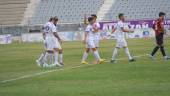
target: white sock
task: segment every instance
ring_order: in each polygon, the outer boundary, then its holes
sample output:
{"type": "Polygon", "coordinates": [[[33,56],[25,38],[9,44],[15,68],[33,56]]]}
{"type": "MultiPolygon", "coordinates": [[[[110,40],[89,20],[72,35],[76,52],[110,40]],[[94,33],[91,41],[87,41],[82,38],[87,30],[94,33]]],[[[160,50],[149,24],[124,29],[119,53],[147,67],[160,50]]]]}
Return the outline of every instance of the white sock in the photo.
{"type": "Polygon", "coordinates": [[[86,52],[84,52],[82,59],[82,61],[86,61],[87,57],[88,57],[88,53],[86,52]]]}
{"type": "Polygon", "coordinates": [[[41,61],[43,59],[44,55],[44,53],[42,53],[39,58],[38,60],[41,61]]]}
{"type": "Polygon", "coordinates": [[[126,46],[125,50],[125,54],[126,53],[130,61],[132,58],[131,56],[129,50],[126,46]]]}
{"type": "Polygon", "coordinates": [[[49,53],[47,52],[46,52],[44,57],[43,60],[44,63],[47,62],[48,57],[49,53]]]}
{"type": "Polygon", "coordinates": [[[54,52],[54,57],[55,63],[58,63],[58,52],[54,52]]]}
{"type": "Polygon", "coordinates": [[[59,54],[59,62],[62,63],[63,63],[63,54],[59,54]]]}
{"type": "Polygon", "coordinates": [[[112,59],[113,60],[115,60],[118,54],[118,50],[120,49],[116,48],[115,48],[113,52],[112,59]]]}
{"type": "Polygon", "coordinates": [[[94,55],[96,59],[96,60],[100,60],[101,59],[97,50],[95,52],[94,50],[94,55]]]}

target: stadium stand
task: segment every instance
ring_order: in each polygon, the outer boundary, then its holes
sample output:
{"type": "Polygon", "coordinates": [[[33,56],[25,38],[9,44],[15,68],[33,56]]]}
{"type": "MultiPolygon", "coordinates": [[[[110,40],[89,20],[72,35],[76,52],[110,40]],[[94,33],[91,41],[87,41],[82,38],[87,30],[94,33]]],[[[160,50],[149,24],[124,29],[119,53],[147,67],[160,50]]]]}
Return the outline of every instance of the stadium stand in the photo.
{"type": "Polygon", "coordinates": [[[26,8],[28,3],[29,3],[29,0],[0,0],[0,25],[17,25],[21,23],[19,22],[21,22],[26,8]]]}
{"type": "Polygon", "coordinates": [[[54,16],[58,16],[60,18],[60,22],[63,22],[78,23],[83,21],[84,14],[97,14],[97,13],[99,9],[102,5],[104,1],[105,0],[41,0],[39,4],[38,4],[34,15],[31,21],[31,24],[42,24],[46,22],[49,18],[49,17],[54,16]]]}
{"type": "Polygon", "coordinates": [[[157,18],[158,13],[161,11],[165,12],[167,17],[170,17],[170,10],[169,12],[170,6],[170,0],[0,0],[0,25],[29,25],[33,25],[31,26],[44,24],[51,16],[58,16],[60,19],[60,23],[80,23],[84,20],[83,19],[85,13],[89,15],[92,14],[97,14],[99,18],[97,18],[101,21],[104,21],[117,20],[117,14],[120,13],[124,13],[127,17],[127,19],[153,19],[157,18]]]}
{"type": "Polygon", "coordinates": [[[133,20],[136,19],[151,19],[156,18],[158,17],[158,13],[161,11],[165,12],[167,17],[170,17],[170,10],[169,12],[170,6],[170,0],[115,0],[117,1],[113,3],[111,8],[108,12],[103,19],[103,20],[107,21],[112,20],[116,20],[117,18],[117,14],[122,13],[126,14],[128,20],[129,19],[133,20]]]}

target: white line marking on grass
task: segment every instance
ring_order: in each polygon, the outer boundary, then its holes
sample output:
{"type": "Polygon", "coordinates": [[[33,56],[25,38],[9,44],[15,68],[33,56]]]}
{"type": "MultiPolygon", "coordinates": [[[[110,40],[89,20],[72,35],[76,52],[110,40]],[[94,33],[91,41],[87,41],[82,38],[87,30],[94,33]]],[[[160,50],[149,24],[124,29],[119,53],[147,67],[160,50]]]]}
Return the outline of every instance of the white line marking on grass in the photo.
{"type": "MultiPolygon", "coordinates": [[[[67,70],[74,69],[78,68],[85,67],[85,65],[78,65],[80,66],[76,66],[68,68],[62,69],[64,68],[59,69],[49,70],[44,72],[40,72],[33,74],[26,75],[16,78],[5,80],[1,81],[1,83],[5,83],[14,81],[24,79],[38,76],[43,75],[49,73],[55,72],[56,71],[67,70]]],[[[143,55],[134,56],[135,58],[139,58],[147,55],[147,54],[143,55]]],[[[124,60],[128,58],[119,58],[121,59],[116,59],[119,60],[124,60]]],[[[95,65],[97,64],[88,64],[88,66],[95,65]]],[[[110,61],[105,61],[108,62],[110,61]]],[[[86,64],[86,66],[87,66],[87,65],[86,64]]]]}

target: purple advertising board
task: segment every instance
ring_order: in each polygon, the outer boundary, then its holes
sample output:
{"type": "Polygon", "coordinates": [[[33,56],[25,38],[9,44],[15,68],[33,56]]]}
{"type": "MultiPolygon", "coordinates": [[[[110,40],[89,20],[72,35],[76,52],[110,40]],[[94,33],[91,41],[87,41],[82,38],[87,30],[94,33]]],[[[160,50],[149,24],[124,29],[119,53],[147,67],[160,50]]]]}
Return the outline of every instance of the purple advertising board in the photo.
{"type": "MultiPolygon", "coordinates": [[[[155,20],[128,20],[130,21],[126,21],[126,25],[127,24],[129,28],[135,29],[148,28],[152,28],[153,24],[154,24],[155,20]]],[[[100,25],[102,30],[106,28],[104,27],[109,27],[107,29],[113,28],[114,26],[117,22],[118,21],[113,21],[109,22],[100,22],[100,25]]],[[[169,30],[170,30],[170,19],[166,19],[164,22],[165,28],[169,30]]]]}

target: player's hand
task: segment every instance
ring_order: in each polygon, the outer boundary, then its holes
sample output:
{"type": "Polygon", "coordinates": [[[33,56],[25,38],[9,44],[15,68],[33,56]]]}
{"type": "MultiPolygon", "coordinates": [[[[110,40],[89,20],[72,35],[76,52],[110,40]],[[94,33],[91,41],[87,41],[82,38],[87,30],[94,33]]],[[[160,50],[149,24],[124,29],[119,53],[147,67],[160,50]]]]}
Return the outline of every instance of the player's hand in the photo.
{"type": "Polygon", "coordinates": [[[134,33],[134,31],[135,30],[131,29],[130,28],[129,33],[134,33]]]}

